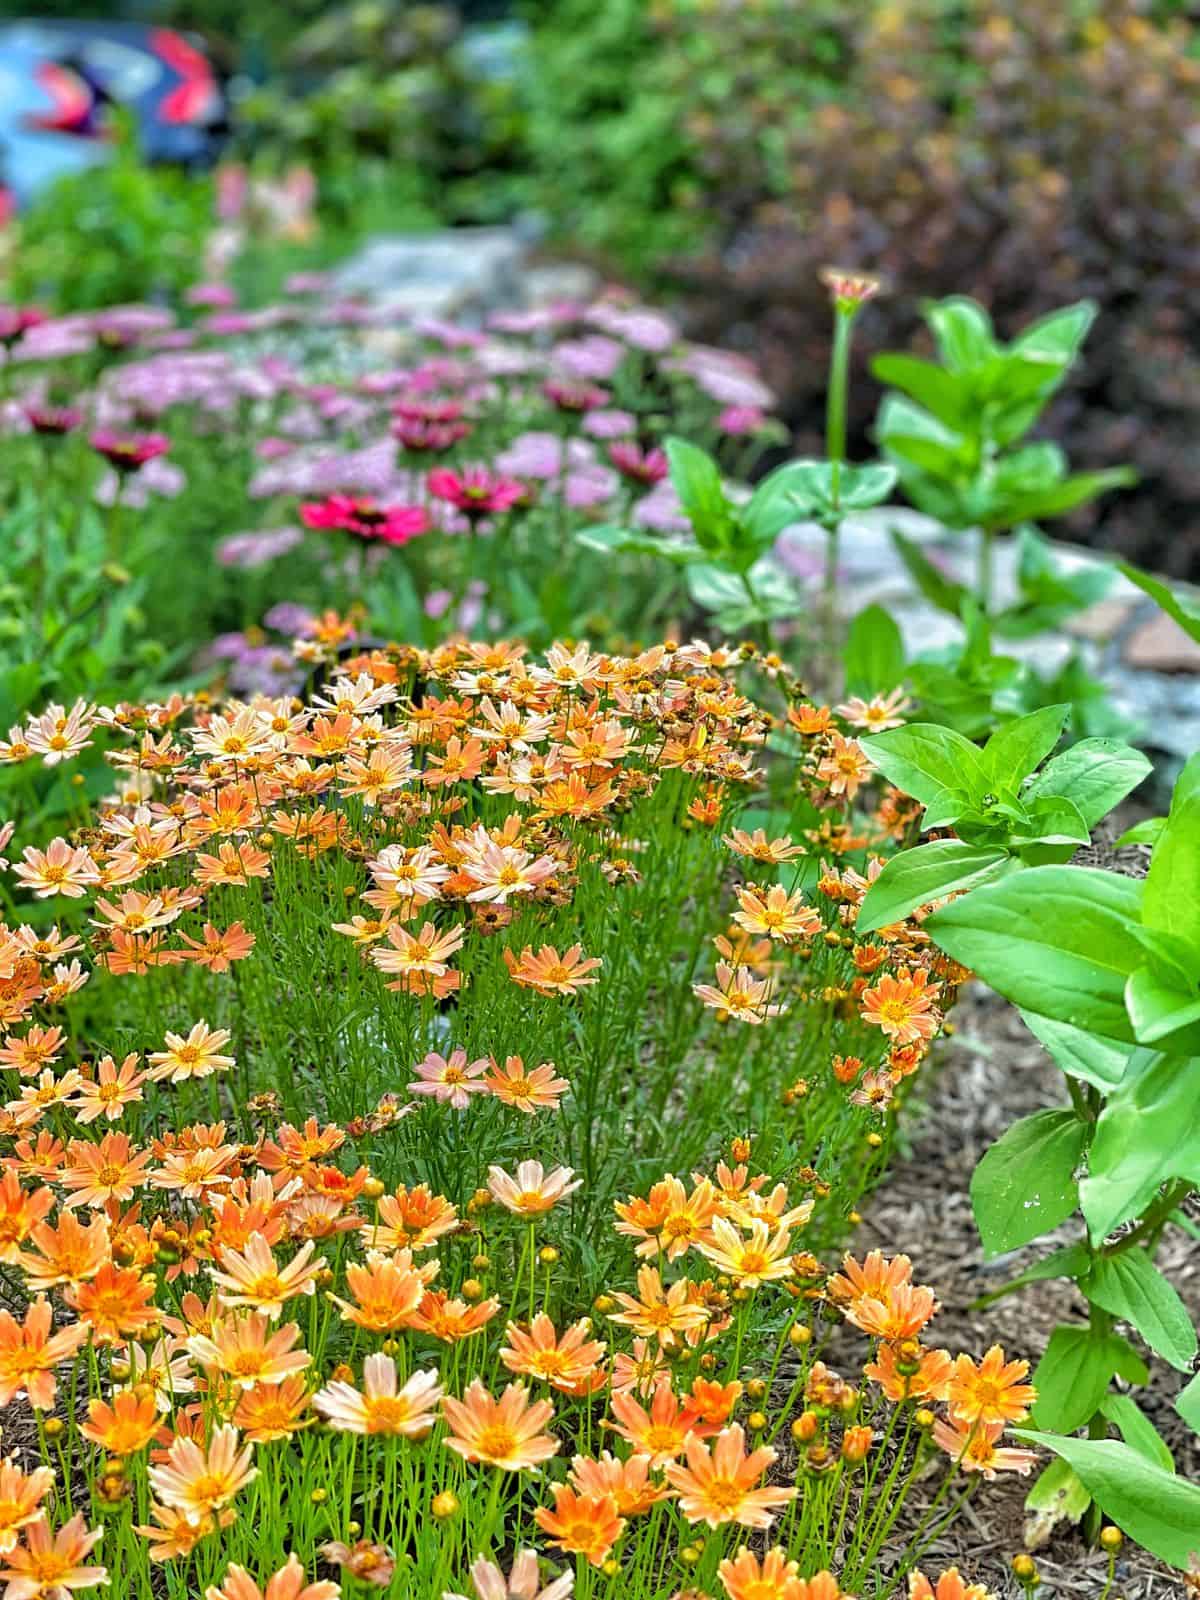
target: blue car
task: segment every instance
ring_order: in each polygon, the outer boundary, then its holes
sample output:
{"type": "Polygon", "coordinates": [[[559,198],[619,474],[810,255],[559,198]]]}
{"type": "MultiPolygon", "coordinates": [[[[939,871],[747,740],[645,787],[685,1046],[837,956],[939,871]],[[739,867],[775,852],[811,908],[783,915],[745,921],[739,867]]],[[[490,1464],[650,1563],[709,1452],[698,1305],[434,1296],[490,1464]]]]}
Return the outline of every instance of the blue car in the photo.
{"type": "Polygon", "coordinates": [[[112,106],[121,107],[132,116],[144,160],[204,168],[216,161],[228,130],[228,105],[218,74],[199,43],[171,29],[116,22],[75,22],[28,19],[0,25],[0,189],[6,189],[17,207],[25,206],[56,178],[107,160],[112,106]]]}

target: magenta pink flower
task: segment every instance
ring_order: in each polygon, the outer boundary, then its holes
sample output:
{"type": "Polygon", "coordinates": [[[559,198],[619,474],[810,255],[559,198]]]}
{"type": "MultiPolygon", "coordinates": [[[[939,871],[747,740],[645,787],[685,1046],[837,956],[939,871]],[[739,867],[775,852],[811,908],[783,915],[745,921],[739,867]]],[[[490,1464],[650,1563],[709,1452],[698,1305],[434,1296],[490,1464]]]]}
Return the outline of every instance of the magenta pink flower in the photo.
{"type": "Polygon", "coordinates": [[[341,530],[368,541],[378,541],[395,546],[404,545],[430,529],[429,517],[423,508],[414,506],[382,506],[369,497],[354,497],[342,494],[331,494],[322,501],[303,503],[300,508],[301,520],[310,528],[325,530],[341,530]]]}
{"type": "Polygon", "coordinates": [[[767,420],[762,410],[753,406],[731,405],[722,410],[717,420],[717,427],[724,435],[741,436],[759,431],[767,420]]]}
{"type": "Polygon", "coordinates": [[[7,346],[13,344],[28,331],[39,326],[49,320],[49,314],[40,308],[33,306],[22,307],[6,305],[0,307],[0,343],[7,346]]]}
{"type": "Polygon", "coordinates": [[[613,464],[624,477],[638,484],[650,486],[661,482],[667,475],[670,468],[664,451],[656,448],[643,451],[636,442],[627,441],[613,444],[609,450],[609,457],[613,464]]]}
{"type": "Polygon", "coordinates": [[[468,467],[459,472],[446,468],[436,468],[427,475],[427,488],[432,495],[454,506],[471,520],[504,512],[528,497],[528,486],[517,480],[493,474],[485,467],[468,467]]]}
{"type": "Polygon", "coordinates": [[[600,408],[607,404],[611,396],[603,388],[583,382],[551,378],[543,386],[543,393],[560,411],[580,414],[600,408]]]}
{"type": "Polygon", "coordinates": [[[165,454],[171,446],[167,436],[161,433],[143,434],[123,434],[111,429],[101,429],[91,435],[89,444],[121,474],[138,471],[150,461],[165,454]]]}
{"type": "Polygon", "coordinates": [[[470,425],[463,419],[463,407],[459,401],[403,398],[393,405],[394,420],[391,429],[392,434],[405,448],[419,452],[441,453],[470,434],[470,425]]]}
{"type": "Polygon", "coordinates": [[[71,431],[80,425],[84,416],[80,410],[68,407],[36,406],[31,405],[25,408],[25,415],[34,432],[44,435],[61,435],[71,431]]]}

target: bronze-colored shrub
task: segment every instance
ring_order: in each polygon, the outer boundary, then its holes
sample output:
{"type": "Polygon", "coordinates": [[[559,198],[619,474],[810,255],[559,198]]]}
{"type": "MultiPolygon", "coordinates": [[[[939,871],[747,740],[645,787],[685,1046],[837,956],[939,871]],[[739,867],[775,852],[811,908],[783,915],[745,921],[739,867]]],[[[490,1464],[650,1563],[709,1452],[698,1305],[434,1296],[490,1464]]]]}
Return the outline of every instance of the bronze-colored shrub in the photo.
{"type": "MultiPolygon", "coordinates": [[[[1132,460],[1142,477],[1139,487],[1080,517],[1075,530],[1138,560],[1181,574],[1200,572],[1200,62],[1187,53],[1193,36],[1185,21],[1153,21],[1135,0],[1094,0],[1083,7],[1032,0],[891,0],[856,12],[845,25],[848,59],[842,93],[802,118],[777,123],[783,144],[766,179],[752,89],[745,84],[728,117],[692,119],[714,227],[712,249],[671,267],[691,303],[694,332],[752,346],[784,398],[804,448],[814,445],[820,424],[829,333],[828,299],[817,270],[828,262],[881,272],[892,290],[864,314],[853,421],[862,442],[879,396],[864,369],[872,349],[921,347],[920,301],[954,292],[972,295],[988,306],[1005,336],[1051,308],[1087,295],[1101,307],[1079,379],[1058,400],[1044,424],[1081,468],[1132,460]]],[[[749,1],[745,7],[709,5],[707,26],[728,30],[727,53],[738,60],[738,30],[769,15],[777,28],[796,27],[795,5],[749,1]]]]}

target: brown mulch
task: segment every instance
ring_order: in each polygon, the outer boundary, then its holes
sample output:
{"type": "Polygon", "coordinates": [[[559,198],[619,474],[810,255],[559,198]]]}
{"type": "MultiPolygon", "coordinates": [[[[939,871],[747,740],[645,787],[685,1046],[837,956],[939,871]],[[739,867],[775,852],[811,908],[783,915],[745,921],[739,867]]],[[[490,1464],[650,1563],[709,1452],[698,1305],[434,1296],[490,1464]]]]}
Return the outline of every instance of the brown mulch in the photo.
{"type": "MultiPolygon", "coordinates": [[[[973,985],[954,1010],[955,1031],[935,1076],[925,1082],[926,1105],[912,1106],[904,1125],[910,1147],[898,1155],[868,1207],[855,1242],[856,1255],[875,1247],[912,1256],[918,1279],[935,1287],[942,1305],[935,1324],[938,1344],[979,1354],[994,1342],[1035,1362],[1058,1321],[1086,1321],[1084,1299],[1069,1282],[1039,1282],[976,1311],[971,1305],[1047,1252],[1045,1241],[990,1263],[984,1261],[972,1215],[969,1187],[972,1171],[985,1150],[1020,1116],[1067,1101],[1062,1074],[1024,1027],[1014,1009],[973,985]]],[[[939,1538],[922,1564],[928,1570],[953,1563],[1000,1594],[1020,1594],[1007,1569],[1012,1555],[1023,1550],[1024,1498],[1032,1481],[1013,1476],[984,1486],[969,1508],[969,1516],[939,1538]]],[[[1035,1552],[1044,1593],[1100,1600],[1107,1578],[1107,1557],[1089,1549],[1077,1529],[1061,1523],[1046,1547],[1035,1552]]],[[[1200,1442],[1170,1404],[1185,1380],[1151,1355],[1152,1381],[1135,1396],[1173,1451],[1180,1476],[1200,1480],[1200,1442]]],[[[1119,1559],[1110,1600],[1162,1600],[1185,1593],[1180,1577],[1128,1543],[1119,1559]]],[[[1200,1322],[1200,1250],[1180,1229],[1170,1229],[1158,1260],[1200,1322]]],[[[1053,1239],[1057,1244],[1071,1238],[1069,1228],[1053,1239]]]]}

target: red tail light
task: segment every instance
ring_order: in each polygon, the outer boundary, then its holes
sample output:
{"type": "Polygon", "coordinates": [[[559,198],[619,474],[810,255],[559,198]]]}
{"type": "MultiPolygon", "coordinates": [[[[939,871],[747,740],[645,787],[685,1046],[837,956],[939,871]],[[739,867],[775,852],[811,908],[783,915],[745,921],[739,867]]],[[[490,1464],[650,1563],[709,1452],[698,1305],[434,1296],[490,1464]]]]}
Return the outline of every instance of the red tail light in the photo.
{"type": "Polygon", "coordinates": [[[157,112],[163,121],[176,124],[192,123],[202,121],[215,110],[217,102],[217,84],[208,60],[175,31],[166,29],[156,29],[151,33],[150,44],[156,55],[182,80],[163,97],[157,112]]]}
{"type": "Polygon", "coordinates": [[[87,134],[91,132],[90,120],[95,107],[94,95],[86,83],[72,70],[52,62],[42,62],[36,68],[35,75],[39,84],[49,95],[53,103],[51,110],[41,113],[32,113],[26,118],[27,126],[44,130],[77,134],[87,134]]]}

